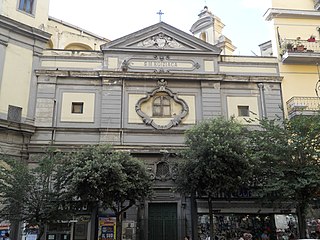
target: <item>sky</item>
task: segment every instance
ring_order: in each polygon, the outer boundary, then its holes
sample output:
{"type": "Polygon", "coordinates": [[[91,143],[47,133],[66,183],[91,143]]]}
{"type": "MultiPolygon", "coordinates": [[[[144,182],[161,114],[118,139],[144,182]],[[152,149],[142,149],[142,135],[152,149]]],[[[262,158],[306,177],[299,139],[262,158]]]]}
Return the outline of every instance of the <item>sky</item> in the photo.
{"type": "Polygon", "coordinates": [[[223,30],[223,34],[230,39],[237,48],[234,54],[241,55],[260,55],[260,53],[258,45],[271,39],[271,23],[266,21],[263,15],[270,6],[271,0],[113,0],[92,0],[88,1],[82,0],[50,0],[50,6],[49,15],[89,31],[110,40],[114,40],[159,22],[159,15],[156,14],[160,10],[164,13],[161,20],[166,23],[190,34],[191,25],[198,20],[198,15],[205,5],[215,15],[220,18],[226,26],[223,30]]]}

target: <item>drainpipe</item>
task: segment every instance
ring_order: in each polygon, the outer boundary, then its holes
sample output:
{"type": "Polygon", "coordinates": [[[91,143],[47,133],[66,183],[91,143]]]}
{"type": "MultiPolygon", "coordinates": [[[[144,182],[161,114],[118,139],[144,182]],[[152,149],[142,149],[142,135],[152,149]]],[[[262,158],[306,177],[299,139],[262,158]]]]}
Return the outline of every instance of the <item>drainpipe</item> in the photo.
{"type": "Polygon", "coordinates": [[[261,104],[262,116],[262,118],[266,118],[267,116],[266,107],[265,98],[264,85],[263,83],[259,83],[258,85],[261,104]]]}
{"type": "Polygon", "coordinates": [[[55,139],[56,125],[56,106],[57,102],[55,98],[53,101],[53,107],[52,122],[52,129],[51,140],[51,144],[52,146],[55,139]]]}
{"type": "Polygon", "coordinates": [[[120,144],[123,145],[124,141],[124,135],[123,137],[124,133],[124,129],[123,131],[124,125],[124,112],[123,114],[124,109],[125,87],[125,78],[122,78],[121,81],[122,81],[121,98],[121,111],[120,115],[121,113],[120,130],[121,132],[120,133],[121,137],[120,135],[120,144]]]}

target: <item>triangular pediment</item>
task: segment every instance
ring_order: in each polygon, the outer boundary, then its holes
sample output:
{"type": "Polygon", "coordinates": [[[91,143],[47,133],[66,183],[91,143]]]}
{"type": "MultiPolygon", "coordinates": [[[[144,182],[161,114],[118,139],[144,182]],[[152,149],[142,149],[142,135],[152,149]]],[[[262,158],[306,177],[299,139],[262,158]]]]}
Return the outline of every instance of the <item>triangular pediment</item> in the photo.
{"type": "Polygon", "coordinates": [[[208,43],[201,40],[189,34],[163,22],[160,22],[156,24],[120,38],[102,45],[101,48],[102,51],[131,51],[135,52],[139,51],[144,52],[164,52],[162,53],[171,52],[189,54],[195,53],[200,54],[220,55],[221,49],[208,43]]]}

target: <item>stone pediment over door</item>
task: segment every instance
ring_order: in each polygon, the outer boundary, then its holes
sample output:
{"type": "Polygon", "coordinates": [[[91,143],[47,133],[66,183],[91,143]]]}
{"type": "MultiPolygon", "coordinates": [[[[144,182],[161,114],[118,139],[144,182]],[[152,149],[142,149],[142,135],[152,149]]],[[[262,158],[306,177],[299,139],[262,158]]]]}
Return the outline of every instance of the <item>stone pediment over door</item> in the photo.
{"type": "Polygon", "coordinates": [[[155,53],[167,53],[190,54],[217,55],[219,55],[222,50],[197,38],[185,32],[171,26],[163,22],[160,22],[156,24],[133,33],[115,40],[107,43],[101,46],[101,50],[104,52],[114,52],[155,53]]]}

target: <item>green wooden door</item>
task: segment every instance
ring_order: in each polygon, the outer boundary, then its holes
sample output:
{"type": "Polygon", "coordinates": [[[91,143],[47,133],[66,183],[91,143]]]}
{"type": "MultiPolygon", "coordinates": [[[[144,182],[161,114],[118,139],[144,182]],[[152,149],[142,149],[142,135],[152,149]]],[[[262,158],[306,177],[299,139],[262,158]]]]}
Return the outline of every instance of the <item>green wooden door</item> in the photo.
{"type": "Polygon", "coordinates": [[[148,240],[177,240],[177,205],[174,203],[153,203],[149,204],[149,208],[148,212],[149,216],[148,225],[148,240]]]}

